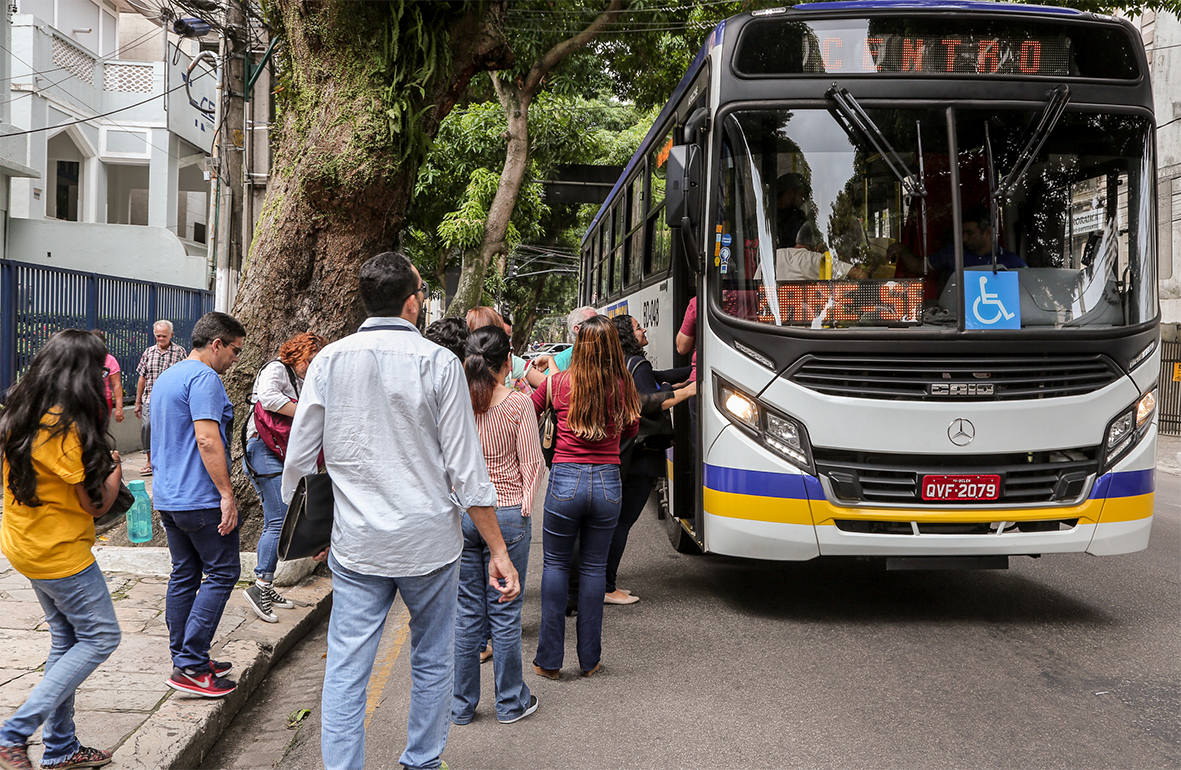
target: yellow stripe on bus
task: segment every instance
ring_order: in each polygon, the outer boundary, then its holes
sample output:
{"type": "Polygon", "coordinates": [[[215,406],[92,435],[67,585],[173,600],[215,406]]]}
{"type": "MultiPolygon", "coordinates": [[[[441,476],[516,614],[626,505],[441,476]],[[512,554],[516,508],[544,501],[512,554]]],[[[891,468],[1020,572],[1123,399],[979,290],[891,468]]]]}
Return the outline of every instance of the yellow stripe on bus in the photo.
{"type": "Polygon", "coordinates": [[[1139,520],[1153,516],[1154,498],[1154,492],[1142,495],[1107,499],[1102,511],[1101,523],[1110,523],[1139,520]]]}
{"type": "Polygon", "coordinates": [[[801,525],[809,525],[813,523],[808,501],[803,499],[792,499],[758,496],[730,493],[703,488],[703,502],[705,511],[710,514],[729,518],[801,525]]]}

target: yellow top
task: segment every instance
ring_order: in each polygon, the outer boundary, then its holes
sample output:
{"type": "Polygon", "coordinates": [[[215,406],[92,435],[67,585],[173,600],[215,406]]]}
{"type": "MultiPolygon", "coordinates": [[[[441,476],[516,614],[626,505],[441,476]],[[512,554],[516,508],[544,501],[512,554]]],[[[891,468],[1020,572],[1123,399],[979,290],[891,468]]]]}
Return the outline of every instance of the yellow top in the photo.
{"type": "Polygon", "coordinates": [[[64,435],[51,438],[44,422],[34,446],[32,457],[40,506],[30,507],[17,503],[8,486],[8,466],[3,463],[3,515],[0,521],[0,550],[18,572],[31,579],[57,579],[75,575],[95,562],[91,550],[96,540],[94,518],[82,508],[74,487],[84,479],[81,442],[77,430],[73,427],[64,435]]]}

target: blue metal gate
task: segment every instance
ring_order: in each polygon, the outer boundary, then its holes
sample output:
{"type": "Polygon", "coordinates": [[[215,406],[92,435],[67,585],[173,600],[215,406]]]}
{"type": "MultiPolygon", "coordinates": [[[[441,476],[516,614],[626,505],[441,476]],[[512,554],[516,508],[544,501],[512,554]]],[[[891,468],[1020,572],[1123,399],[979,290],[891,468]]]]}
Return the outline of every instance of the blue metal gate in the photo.
{"type": "Polygon", "coordinates": [[[135,392],[134,370],[143,351],[155,342],[152,327],[154,321],[164,318],[173,322],[176,342],[190,350],[192,326],[205,313],[213,309],[213,293],[207,291],[0,259],[0,398],[25,370],[35,355],[54,332],[69,328],[104,330],[109,351],[119,362],[122,370],[125,397],[132,398],[135,392]]]}

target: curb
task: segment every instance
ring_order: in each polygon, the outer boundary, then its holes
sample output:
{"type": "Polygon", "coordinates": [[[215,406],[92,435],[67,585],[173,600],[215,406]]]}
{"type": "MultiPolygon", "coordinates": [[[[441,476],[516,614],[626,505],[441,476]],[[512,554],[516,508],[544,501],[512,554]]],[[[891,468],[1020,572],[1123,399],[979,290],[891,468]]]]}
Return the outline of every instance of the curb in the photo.
{"type": "Polygon", "coordinates": [[[332,602],[331,577],[316,576],[284,593],[298,603],[296,609],[283,612],[287,616],[295,615],[294,621],[277,624],[254,623],[242,632],[240,638],[231,637],[217,649],[216,656],[234,661],[238,687],[225,698],[210,700],[171,692],[144,723],[115,749],[115,767],[139,770],[190,770],[197,767],[278,660],[320,623],[330,610],[332,602]]]}

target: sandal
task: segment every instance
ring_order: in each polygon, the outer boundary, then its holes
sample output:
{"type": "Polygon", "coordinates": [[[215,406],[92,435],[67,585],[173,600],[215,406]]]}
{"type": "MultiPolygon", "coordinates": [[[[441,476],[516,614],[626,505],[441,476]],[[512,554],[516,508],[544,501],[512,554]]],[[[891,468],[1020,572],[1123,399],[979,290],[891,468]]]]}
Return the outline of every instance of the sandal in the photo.
{"type": "Polygon", "coordinates": [[[151,466],[146,467],[142,468],[137,472],[142,476],[150,476],[153,474],[153,470],[151,466]]]}

